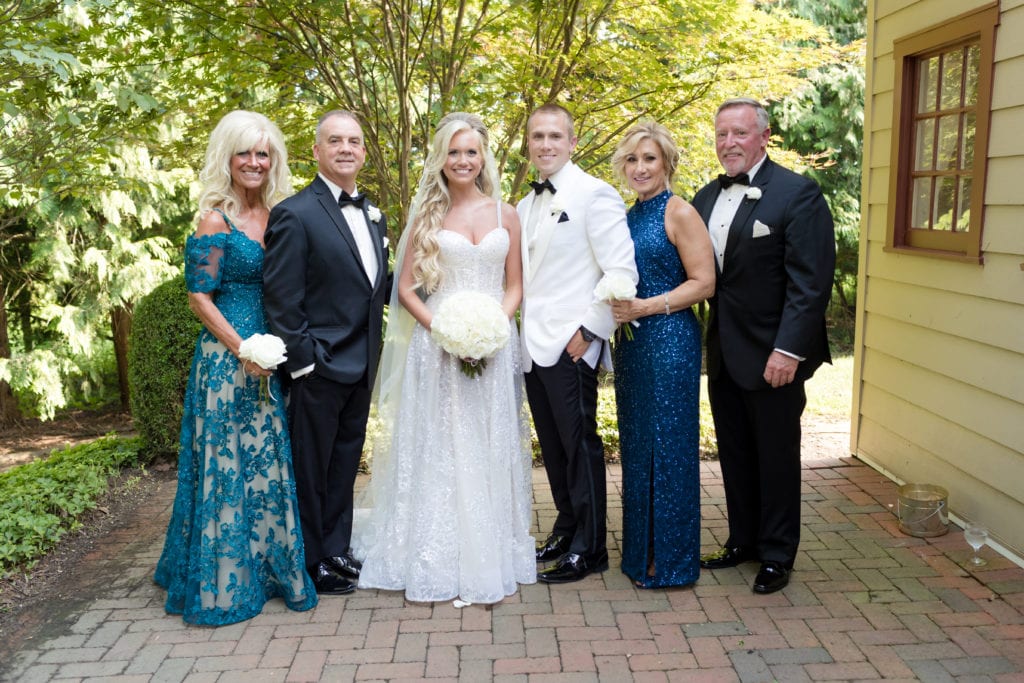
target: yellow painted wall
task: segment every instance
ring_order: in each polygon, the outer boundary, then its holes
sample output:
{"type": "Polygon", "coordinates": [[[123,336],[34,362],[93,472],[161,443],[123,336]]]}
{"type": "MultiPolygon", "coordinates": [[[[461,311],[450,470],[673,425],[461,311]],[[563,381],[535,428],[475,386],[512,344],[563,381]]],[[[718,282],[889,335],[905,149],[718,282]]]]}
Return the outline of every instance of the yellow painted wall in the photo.
{"type": "Polygon", "coordinates": [[[934,26],[970,10],[988,5],[991,0],[869,0],[860,258],[851,448],[858,456],[901,481],[939,484],[950,490],[949,505],[956,516],[988,525],[994,539],[1016,554],[1024,557],[1024,150],[1024,0],[1001,0],[996,40],[992,111],[982,244],[984,265],[970,264],[884,250],[887,231],[895,67],[892,56],[894,40],[934,26]]]}

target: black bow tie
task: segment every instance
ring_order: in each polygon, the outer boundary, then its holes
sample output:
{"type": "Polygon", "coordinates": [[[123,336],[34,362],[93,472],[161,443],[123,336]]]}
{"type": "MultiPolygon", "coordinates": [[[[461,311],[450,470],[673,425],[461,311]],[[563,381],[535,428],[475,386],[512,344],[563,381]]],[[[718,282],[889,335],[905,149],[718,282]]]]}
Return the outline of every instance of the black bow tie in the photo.
{"type": "Polygon", "coordinates": [[[530,181],[530,184],[537,195],[541,194],[545,190],[549,190],[553,195],[557,191],[548,178],[541,182],[530,181]]]}
{"type": "Polygon", "coordinates": [[[366,197],[362,194],[356,194],[355,196],[351,196],[346,192],[342,190],[338,202],[340,207],[355,206],[360,209],[364,208],[364,205],[366,197]]]}
{"type": "Polygon", "coordinates": [[[729,188],[732,184],[737,184],[746,186],[750,186],[750,179],[747,173],[741,173],[736,176],[729,176],[721,173],[718,177],[718,181],[723,189],[729,188]]]}

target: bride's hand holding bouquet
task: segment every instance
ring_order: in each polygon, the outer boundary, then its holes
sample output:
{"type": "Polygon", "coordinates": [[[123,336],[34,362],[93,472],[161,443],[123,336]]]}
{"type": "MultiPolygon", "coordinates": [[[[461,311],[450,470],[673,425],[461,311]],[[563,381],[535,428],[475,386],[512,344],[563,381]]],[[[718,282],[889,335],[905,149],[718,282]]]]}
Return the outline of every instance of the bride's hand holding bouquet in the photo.
{"type": "Polygon", "coordinates": [[[440,304],[431,322],[431,335],[441,348],[460,360],[460,369],[467,377],[474,378],[482,374],[487,364],[487,359],[492,357],[508,342],[510,335],[510,322],[497,300],[480,292],[462,291],[453,294],[440,304]]]}

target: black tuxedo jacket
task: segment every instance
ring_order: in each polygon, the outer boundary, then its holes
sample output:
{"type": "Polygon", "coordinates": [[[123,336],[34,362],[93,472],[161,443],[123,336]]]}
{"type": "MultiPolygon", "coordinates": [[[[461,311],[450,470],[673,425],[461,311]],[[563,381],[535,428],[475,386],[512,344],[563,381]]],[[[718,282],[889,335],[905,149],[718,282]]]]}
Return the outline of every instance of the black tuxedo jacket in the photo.
{"type": "Polygon", "coordinates": [[[378,271],[374,282],[370,282],[365,272],[351,230],[325,182],[318,175],[308,187],[272,208],[265,237],[264,280],[264,301],[271,330],[283,339],[287,348],[286,372],[290,373],[313,364],[317,374],[340,383],[355,384],[365,377],[372,387],[379,357],[383,311],[388,289],[388,251],[384,216],[371,222],[369,205],[363,209],[378,256],[378,271]]]}
{"type": "MultiPolygon", "coordinates": [[[[817,183],[776,164],[767,158],[752,182],[761,192],[760,199],[744,198],[730,227],[725,249],[724,268],[716,266],[716,291],[710,302],[711,315],[707,340],[709,377],[716,378],[723,362],[738,385],[749,390],[769,388],[762,375],[768,358],[775,347],[805,358],[798,366],[796,380],[807,380],[824,361],[831,362],[825,326],[825,313],[831,294],[835,264],[835,242],[833,218],[817,183]]],[[[707,224],[721,187],[716,179],[702,188],[691,202],[707,224]]]]}

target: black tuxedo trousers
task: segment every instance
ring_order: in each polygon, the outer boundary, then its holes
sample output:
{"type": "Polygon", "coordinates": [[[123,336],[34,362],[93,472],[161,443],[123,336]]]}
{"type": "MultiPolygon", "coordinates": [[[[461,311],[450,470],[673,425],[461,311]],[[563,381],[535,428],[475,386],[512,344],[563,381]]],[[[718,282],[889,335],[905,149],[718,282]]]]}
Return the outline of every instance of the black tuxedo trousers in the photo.
{"type": "Polygon", "coordinates": [[[569,551],[590,557],[606,550],[606,482],[603,444],[596,427],[598,371],[582,360],[574,363],[568,353],[563,351],[557,363],[549,368],[536,365],[525,376],[527,394],[557,513],[552,533],[572,538],[569,551]]]}

